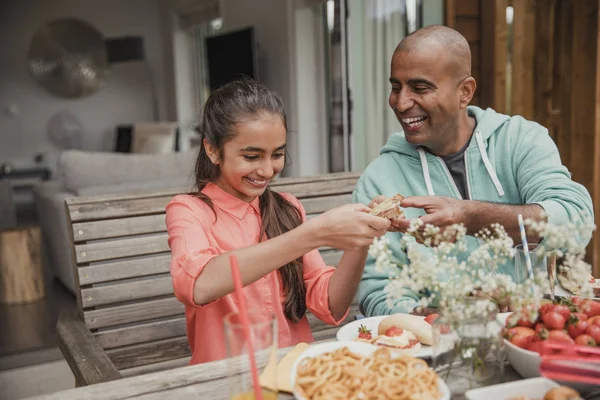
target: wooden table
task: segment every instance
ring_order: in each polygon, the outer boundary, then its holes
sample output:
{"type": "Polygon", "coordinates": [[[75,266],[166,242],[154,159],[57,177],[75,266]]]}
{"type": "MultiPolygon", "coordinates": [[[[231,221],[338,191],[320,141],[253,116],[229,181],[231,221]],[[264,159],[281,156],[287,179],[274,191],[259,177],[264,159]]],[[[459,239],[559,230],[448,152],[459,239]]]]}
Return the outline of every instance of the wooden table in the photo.
{"type": "MultiPolygon", "coordinates": [[[[203,399],[224,400],[228,397],[227,360],[222,360],[214,362],[184,367],[138,376],[62,391],[48,395],[33,397],[28,400],[60,400],[91,399],[114,400],[121,399],[154,400],[165,399],[192,400],[203,399]]],[[[505,370],[504,381],[512,381],[522,379],[508,364],[505,370]]],[[[235,366],[239,370],[246,368],[247,358],[239,358],[239,363],[235,366]]],[[[277,351],[280,359],[293,348],[284,348],[277,351]]],[[[295,399],[292,395],[285,393],[280,393],[277,399],[295,399]]],[[[465,392],[465,388],[455,387],[449,382],[452,391],[465,392]]],[[[591,400],[600,400],[600,392],[594,396],[585,398],[591,400]]],[[[452,399],[464,399],[464,395],[453,395],[452,399]]],[[[316,342],[314,343],[332,342],[333,338],[316,342]]]]}

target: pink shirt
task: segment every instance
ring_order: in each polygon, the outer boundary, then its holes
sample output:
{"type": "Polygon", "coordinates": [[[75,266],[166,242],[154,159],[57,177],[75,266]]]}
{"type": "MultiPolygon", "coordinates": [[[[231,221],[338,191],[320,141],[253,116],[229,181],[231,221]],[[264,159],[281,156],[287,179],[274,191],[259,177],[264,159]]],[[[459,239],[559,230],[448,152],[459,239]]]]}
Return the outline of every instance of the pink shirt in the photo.
{"type": "MultiPolygon", "coordinates": [[[[214,213],[207,204],[192,195],[179,195],[174,197],[166,207],[166,223],[172,255],[170,270],[173,281],[175,296],[185,305],[188,339],[192,353],[191,365],[226,358],[223,317],[239,310],[233,293],[201,306],[196,305],[193,301],[193,290],[195,281],[207,263],[214,257],[232,250],[258,244],[261,220],[258,197],[249,204],[225,192],[216,185],[210,183],[201,191],[212,199],[217,217],[216,223],[214,213]]],[[[245,287],[244,292],[249,309],[259,309],[276,314],[279,333],[278,338],[279,347],[291,346],[301,342],[312,342],[313,338],[306,315],[297,323],[293,323],[285,318],[283,310],[284,295],[282,282],[277,272],[273,271],[257,281],[245,287]]],[[[305,285],[307,290],[306,301],[308,309],[318,318],[331,325],[338,325],[345,316],[336,322],[329,309],[328,286],[335,267],[326,266],[319,252],[315,249],[303,256],[305,285]]],[[[306,220],[305,212],[300,202],[289,194],[282,194],[302,211],[302,221],[306,220]]]]}

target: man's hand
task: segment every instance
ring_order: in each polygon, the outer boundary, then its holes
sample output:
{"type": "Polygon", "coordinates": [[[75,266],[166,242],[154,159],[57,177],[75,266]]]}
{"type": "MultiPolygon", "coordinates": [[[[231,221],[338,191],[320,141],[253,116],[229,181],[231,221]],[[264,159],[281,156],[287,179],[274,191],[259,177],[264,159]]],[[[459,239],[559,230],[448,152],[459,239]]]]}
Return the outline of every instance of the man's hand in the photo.
{"type": "Polygon", "coordinates": [[[422,208],[426,213],[426,215],[419,217],[422,221],[424,225],[430,224],[438,227],[442,230],[451,225],[458,223],[462,223],[468,227],[468,213],[466,209],[466,202],[462,200],[447,197],[435,196],[415,196],[402,199],[401,207],[422,208]]]}
{"type": "MultiPolygon", "coordinates": [[[[397,218],[391,219],[391,225],[388,229],[388,231],[393,232],[406,232],[411,222],[403,216],[397,218]]],[[[371,200],[368,207],[372,209],[382,202],[388,198],[383,195],[379,195],[371,200]]]]}
{"type": "Polygon", "coordinates": [[[410,314],[420,316],[425,316],[436,313],[439,311],[437,309],[428,307],[424,308],[425,307],[418,306],[410,312],[410,314]]]}

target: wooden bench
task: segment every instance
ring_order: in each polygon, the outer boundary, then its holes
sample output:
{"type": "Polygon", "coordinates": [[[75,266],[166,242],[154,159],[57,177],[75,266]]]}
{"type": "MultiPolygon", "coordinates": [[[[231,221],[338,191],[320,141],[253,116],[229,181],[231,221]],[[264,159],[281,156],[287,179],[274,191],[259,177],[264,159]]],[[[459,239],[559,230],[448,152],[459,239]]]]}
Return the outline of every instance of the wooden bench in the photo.
{"type": "MultiPolygon", "coordinates": [[[[60,315],[57,327],[60,348],[75,376],[77,385],[82,386],[186,365],[191,357],[185,332],[184,306],[174,297],[172,282],[169,272],[170,257],[165,222],[165,207],[175,194],[184,193],[183,189],[170,191],[121,195],[107,195],[71,198],[66,200],[73,254],[76,267],[75,275],[78,313],[60,315]]],[[[311,177],[278,179],[271,185],[274,190],[292,193],[301,201],[309,218],[337,206],[352,202],[351,194],[359,175],[354,172],[311,177]]],[[[333,337],[339,327],[328,326],[309,313],[308,318],[316,341],[333,337]]],[[[328,265],[337,265],[343,251],[322,247],[321,253],[328,265]]],[[[354,320],[359,311],[355,301],[345,322],[354,320]]]]}

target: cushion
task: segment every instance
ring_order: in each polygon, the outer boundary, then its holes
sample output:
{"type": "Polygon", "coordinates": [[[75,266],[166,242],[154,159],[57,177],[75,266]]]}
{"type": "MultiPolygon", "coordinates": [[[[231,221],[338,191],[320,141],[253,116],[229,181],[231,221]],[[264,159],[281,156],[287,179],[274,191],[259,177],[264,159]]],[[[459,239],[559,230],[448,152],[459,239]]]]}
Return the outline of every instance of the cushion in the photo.
{"type": "Polygon", "coordinates": [[[175,147],[176,131],[177,127],[176,123],[165,123],[135,123],[133,130],[133,134],[131,150],[132,153],[167,153],[172,152],[175,147]]]}
{"type": "Polygon", "coordinates": [[[79,193],[81,189],[99,186],[111,186],[124,184],[139,185],[144,182],[161,181],[184,181],[193,183],[196,151],[189,151],[177,153],[138,154],[99,152],[88,152],[76,150],[68,150],[60,154],[58,165],[58,173],[64,189],[73,193],[79,193]]]}

